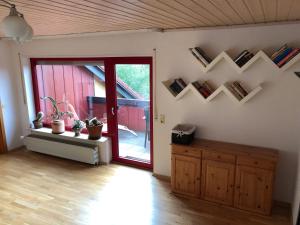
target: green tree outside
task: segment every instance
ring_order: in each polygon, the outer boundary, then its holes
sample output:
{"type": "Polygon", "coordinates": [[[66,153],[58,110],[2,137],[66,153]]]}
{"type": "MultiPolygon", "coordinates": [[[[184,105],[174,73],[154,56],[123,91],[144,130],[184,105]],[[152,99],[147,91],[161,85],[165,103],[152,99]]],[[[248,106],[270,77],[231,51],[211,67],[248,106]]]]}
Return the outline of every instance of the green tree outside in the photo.
{"type": "Polygon", "coordinates": [[[150,96],[150,69],[149,65],[131,64],[119,64],[117,65],[116,66],[116,72],[119,78],[129,86],[135,91],[145,98],[145,100],[149,100],[150,96]]]}

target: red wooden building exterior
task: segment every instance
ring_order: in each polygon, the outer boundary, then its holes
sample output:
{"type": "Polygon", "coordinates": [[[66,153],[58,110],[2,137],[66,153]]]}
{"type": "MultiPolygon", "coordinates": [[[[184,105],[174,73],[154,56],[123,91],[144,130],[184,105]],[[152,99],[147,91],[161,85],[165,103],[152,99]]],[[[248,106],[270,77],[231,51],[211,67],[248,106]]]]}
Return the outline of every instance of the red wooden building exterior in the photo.
{"type": "MultiPolygon", "coordinates": [[[[73,108],[80,119],[83,120],[92,116],[96,116],[97,118],[105,120],[106,114],[106,106],[105,102],[93,102],[91,107],[89,106],[88,97],[95,97],[95,79],[97,79],[94,74],[82,66],[66,65],[36,65],[37,78],[39,97],[50,96],[57,100],[57,102],[63,102],[67,103],[59,106],[62,111],[71,110],[67,106],[68,103],[73,108]]],[[[118,113],[118,123],[127,127],[132,130],[139,131],[145,131],[145,127],[146,123],[145,118],[144,107],[125,105],[124,104],[119,106],[118,113]]],[[[50,122],[50,116],[52,112],[52,107],[49,101],[40,100],[41,111],[43,111],[49,117],[45,120],[46,124],[50,122]]],[[[71,126],[73,121],[69,119],[65,120],[67,126],[71,126]]]]}

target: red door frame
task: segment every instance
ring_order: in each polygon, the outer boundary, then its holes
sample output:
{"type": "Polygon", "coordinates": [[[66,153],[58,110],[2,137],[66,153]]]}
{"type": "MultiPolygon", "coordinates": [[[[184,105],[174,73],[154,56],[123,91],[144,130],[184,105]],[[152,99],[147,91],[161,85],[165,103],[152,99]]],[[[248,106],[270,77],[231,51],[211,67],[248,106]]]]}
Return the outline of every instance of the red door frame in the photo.
{"type": "Polygon", "coordinates": [[[152,57],[93,57],[91,58],[30,58],[31,67],[34,98],[36,112],[40,111],[40,104],[38,90],[38,84],[37,79],[36,66],[38,61],[57,62],[62,61],[67,62],[82,61],[80,62],[89,61],[100,61],[104,62],[106,79],[106,91],[107,105],[106,103],[108,126],[108,133],[103,135],[109,136],[112,140],[112,154],[113,162],[116,162],[137,167],[146,169],[151,170],[153,169],[153,103],[153,70],[152,57]],[[125,159],[119,157],[118,144],[118,122],[117,113],[112,112],[112,110],[117,108],[116,78],[115,67],[116,64],[148,64],[150,67],[150,164],[147,163],[125,159]]]}

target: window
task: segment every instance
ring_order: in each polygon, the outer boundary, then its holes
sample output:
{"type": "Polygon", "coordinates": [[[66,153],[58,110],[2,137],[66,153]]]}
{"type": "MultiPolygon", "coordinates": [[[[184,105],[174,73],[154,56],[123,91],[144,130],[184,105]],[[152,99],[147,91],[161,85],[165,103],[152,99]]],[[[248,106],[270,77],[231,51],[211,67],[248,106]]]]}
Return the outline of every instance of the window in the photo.
{"type": "Polygon", "coordinates": [[[51,122],[51,116],[53,109],[50,101],[41,100],[41,97],[49,96],[56,100],[61,111],[68,111],[73,113],[73,118],[65,118],[66,129],[70,129],[73,123],[74,119],[84,120],[88,118],[96,117],[106,123],[106,103],[105,74],[103,62],[86,62],[82,63],[76,62],[69,62],[37,61],[34,65],[36,82],[35,83],[35,102],[37,111],[42,111],[45,115],[44,123],[47,127],[51,122]],[[94,97],[99,97],[102,101],[97,104],[93,104],[94,97]]]}

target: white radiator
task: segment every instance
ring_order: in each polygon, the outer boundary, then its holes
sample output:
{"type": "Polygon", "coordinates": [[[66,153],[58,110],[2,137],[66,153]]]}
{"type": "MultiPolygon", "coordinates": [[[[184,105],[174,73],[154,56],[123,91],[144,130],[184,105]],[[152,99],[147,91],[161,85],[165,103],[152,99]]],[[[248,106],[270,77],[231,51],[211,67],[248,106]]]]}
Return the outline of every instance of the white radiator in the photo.
{"type": "Polygon", "coordinates": [[[24,138],[24,143],[27,149],[37,152],[69,159],[86,163],[93,164],[97,164],[100,162],[100,158],[98,148],[98,146],[84,143],[78,143],[66,140],[58,140],[53,138],[36,136],[34,135],[30,135],[24,138]]]}

